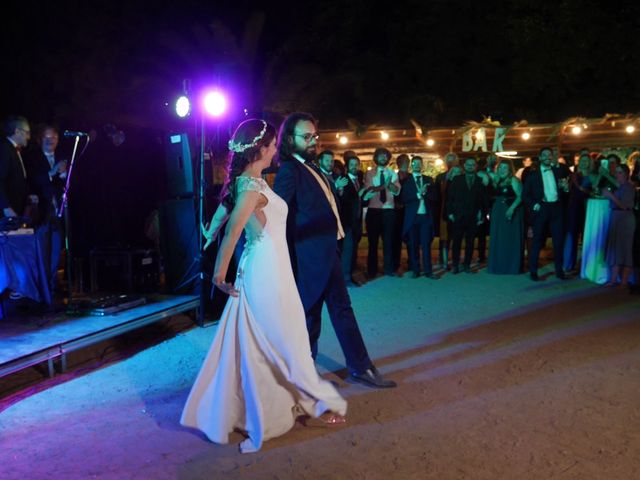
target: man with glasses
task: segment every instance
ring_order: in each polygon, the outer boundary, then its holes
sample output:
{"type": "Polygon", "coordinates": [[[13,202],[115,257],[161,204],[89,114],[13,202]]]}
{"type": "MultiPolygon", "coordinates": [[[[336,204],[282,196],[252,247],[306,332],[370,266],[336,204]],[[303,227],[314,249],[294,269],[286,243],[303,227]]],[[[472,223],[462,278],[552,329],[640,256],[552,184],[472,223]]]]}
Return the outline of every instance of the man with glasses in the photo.
{"type": "Polygon", "coordinates": [[[374,388],[388,388],[396,386],[395,382],[383,378],[370,359],[354,314],[344,280],[340,255],[338,251],[338,240],[344,238],[344,231],[339,217],[338,202],[326,178],[315,164],[318,137],[316,120],[308,113],[294,113],[287,117],[280,128],[278,146],[281,165],[275,179],[274,190],[290,206],[287,221],[287,238],[296,282],[306,315],[312,353],[315,359],[318,351],[318,339],[320,334],[322,305],[326,302],[331,321],[344,354],[352,380],[374,388]]]}
{"type": "Polygon", "coordinates": [[[19,116],[8,117],[5,123],[5,137],[0,143],[0,217],[14,217],[23,215],[27,202],[28,197],[27,174],[21,152],[27,145],[30,138],[30,127],[26,118],[19,116]]]}
{"type": "Polygon", "coordinates": [[[54,292],[56,276],[62,248],[64,234],[62,222],[57,216],[57,211],[61,203],[67,176],[67,163],[56,152],[59,140],[59,134],[57,128],[51,125],[45,125],[38,129],[37,142],[40,148],[31,149],[25,157],[25,162],[30,190],[39,196],[39,209],[37,234],[49,275],[49,283],[51,291],[54,292]]]}

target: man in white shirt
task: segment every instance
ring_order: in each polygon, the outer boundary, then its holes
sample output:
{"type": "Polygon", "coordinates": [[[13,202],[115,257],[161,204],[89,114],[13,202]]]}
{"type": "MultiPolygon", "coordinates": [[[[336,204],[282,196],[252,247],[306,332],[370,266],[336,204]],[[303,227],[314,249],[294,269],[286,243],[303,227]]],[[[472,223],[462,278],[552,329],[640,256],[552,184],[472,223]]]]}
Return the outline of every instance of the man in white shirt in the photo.
{"type": "Polygon", "coordinates": [[[365,180],[366,191],[362,200],[369,202],[365,222],[369,244],[367,268],[369,277],[374,279],[378,271],[378,241],[382,236],[383,254],[383,271],[386,276],[396,276],[393,259],[394,230],[396,223],[395,203],[394,199],[400,192],[400,186],[397,173],[390,169],[388,165],[392,157],[391,152],[385,148],[376,148],[373,157],[377,168],[366,171],[365,180]]]}

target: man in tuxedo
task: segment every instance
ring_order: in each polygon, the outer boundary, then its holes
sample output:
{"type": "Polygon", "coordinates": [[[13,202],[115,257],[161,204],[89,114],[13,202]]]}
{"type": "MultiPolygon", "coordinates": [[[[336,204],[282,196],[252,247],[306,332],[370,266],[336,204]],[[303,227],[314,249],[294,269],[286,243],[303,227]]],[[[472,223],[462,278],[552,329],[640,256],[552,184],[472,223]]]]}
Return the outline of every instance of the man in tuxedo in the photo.
{"type": "Polygon", "coordinates": [[[59,140],[59,132],[53,125],[44,125],[38,132],[37,139],[38,147],[29,151],[25,156],[25,162],[30,190],[39,197],[39,209],[37,233],[49,275],[49,284],[52,292],[55,286],[56,275],[63,243],[64,234],[62,221],[57,217],[57,210],[61,203],[67,175],[67,165],[65,160],[60,159],[56,153],[59,140]]]}
{"type": "Polygon", "coordinates": [[[422,267],[426,278],[437,279],[432,270],[431,245],[434,235],[434,221],[433,217],[434,205],[437,201],[437,191],[432,177],[422,174],[423,162],[421,157],[415,155],[411,160],[412,173],[404,178],[401,184],[400,198],[404,206],[403,231],[403,237],[407,238],[409,249],[409,260],[410,268],[413,272],[412,278],[419,278],[421,269],[420,260],[422,252],[422,267]]]}
{"type": "Polygon", "coordinates": [[[358,157],[355,155],[347,159],[347,173],[346,177],[347,182],[339,196],[340,214],[340,219],[344,229],[345,236],[342,242],[342,265],[345,282],[347,286],[356,287],[361,286],[360,282],[353,278],[353,271],[355,267],[357,258],[358,245],[362,235],[362,204],[361,197],[364,192],[364,188],[361,181],[358,176],[360,165],[360,161],[358,157]]]}
{"type": "Polygon", "coordinates": [[[318,156],[318,164],[319,168],[331,185],[334,194],[340,194],[348,180],[343,176],[336,175],[334,168],[335,164],[333,151],[329,150],[323,150],[318,156]]]}
{"type": "Polygon", "coordinates": [[[26,118],[19,116],[8,117],[5,123],[5,135],[0,144],[0,217],[14,217],[23,215],[27,206],[28,194],[27,173],[21,151],[28,143],[31,133],[29,124],[26,118]]]}
{"type": "Polygon", "coordinates": [[[476,173],[477,163],[474,158],[467,158],[464,163],[464,175],[459,175],[452,180],[447,192],[447,208],[448,216],[452,224],[452,255],[453,273],[456,274],[460,272],[459,264],[462,239],[465,238],[465,252],[463,270],[467,273],[471,273],[471,260],[478,226],[485,220],[488,206],[488,200],[486,190],[481,179],[476,173]]]}
{"type": "Polygon", "coordinates": [[[547,228],[551,231],[556,275],[559,279],[566,279],[563,269],[564,209],[564,198],[569,191],[568,173],[567,169],[552,165],[553,161],[553,153],[551,148],[543,147],[539,154],[540,169],[532,171],[528,174],[524,183],[522,198],[530,213],[533,229],[532,247],[529,257],[529,271],[532,281],[538,281],[538,264],[539,254],[545,241],[547,228]]]}
{"type": "Polygon", "coordinates": [[[382,388],[396,387],[395,382],[385,379],[374,366],[369,356],[354,314],[345,284],[337,241],[345,236],[339,216],[337,200],[327,180],[315,164],[318,137],[316,120],[310,114],[298,112],[288,116],[281,126],[278,138],[279,157],[281,164],[275,179],[274,190],[289,206],[287,221],[287,238],[296,282],[306,315],[312,353],[315,359],[318,349],[317,343],[320,334],[322,305],[326,302],[330,318],[345,357],[352,380],[371,387],[382,388]]]}

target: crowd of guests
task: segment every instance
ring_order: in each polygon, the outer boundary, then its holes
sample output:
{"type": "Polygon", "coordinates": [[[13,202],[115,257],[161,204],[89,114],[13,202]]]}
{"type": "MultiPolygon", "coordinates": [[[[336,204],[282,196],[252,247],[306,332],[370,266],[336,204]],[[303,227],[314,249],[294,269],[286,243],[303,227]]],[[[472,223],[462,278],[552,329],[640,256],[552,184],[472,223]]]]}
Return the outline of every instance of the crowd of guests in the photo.
{"type": "Polygon", "coordinates": [[[330,149],[320,153],[318,162],[339,200],[341,220],[345,229],[345,238],[342,242],[343,273],[348,286],[361,286],[361,276],[355,275],[358,246],[365,228],[368,244],[366,271],[369,280],[378,275],[380,249],[382,254],[382,275],[397,276],[402,270],[400,262],[403,244],[407,251],[409,275],[413,278],[439,279],[442,274],[474,273],[476,265],[492,274],[518,274],[527,272],[532,281],[540,281],[538,271],[541,252],[551,237],[555,277],[565,280],[578,274],[589,199],[608,199],[611,219],[599,227],[604,241],[598,254],[607,265],[607,285],[630,285],[634,272],[638,284],[640,260],[639,220],[640,152],[630,155],[624,163],[615,155],[604,156],[584,149],[575,155],[569,165],[553,148],[541,148],[537,159],[526,158],[517,171],[512,160],[491,155],[479,161],[475,156],[461,159],[453,152],[444,157],[444,170],[434,178],[424,174],[424,160],[419,156],[398,155],[393,166],[393,156],[387,148],[377,148],[373,155],[374,167],[362,172],[360,160],[354,151],[345,151],[340,161],[330,149]],[[436,236],[438,240],[436,270],[431,253],[436,236]]]}

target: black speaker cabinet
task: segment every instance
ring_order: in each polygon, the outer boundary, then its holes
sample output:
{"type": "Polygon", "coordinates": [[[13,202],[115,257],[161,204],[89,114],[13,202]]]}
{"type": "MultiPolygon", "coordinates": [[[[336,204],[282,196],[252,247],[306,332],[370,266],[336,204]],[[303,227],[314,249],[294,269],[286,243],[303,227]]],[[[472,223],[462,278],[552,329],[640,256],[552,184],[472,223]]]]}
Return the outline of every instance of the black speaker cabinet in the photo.
{"type": "Polygon", "coordinates": [[[168,136],[165,140],[165,158],[168,198],[179,198],[193,196],[194,192],[194,184],[193,180],[194,176],[192,162],[191,153],[187,134],[174,134],[168,136]]]}
{"type": "Polygon", "coordinates": [[[197,287],[199,280],[200,265],[198,259],[198,232],[196,222],[194,199],[175,199],[161,203],[159,211],[160,247],[163,260],[167,288],[169,293],[188,293],[197,291],[197,287]]]}

